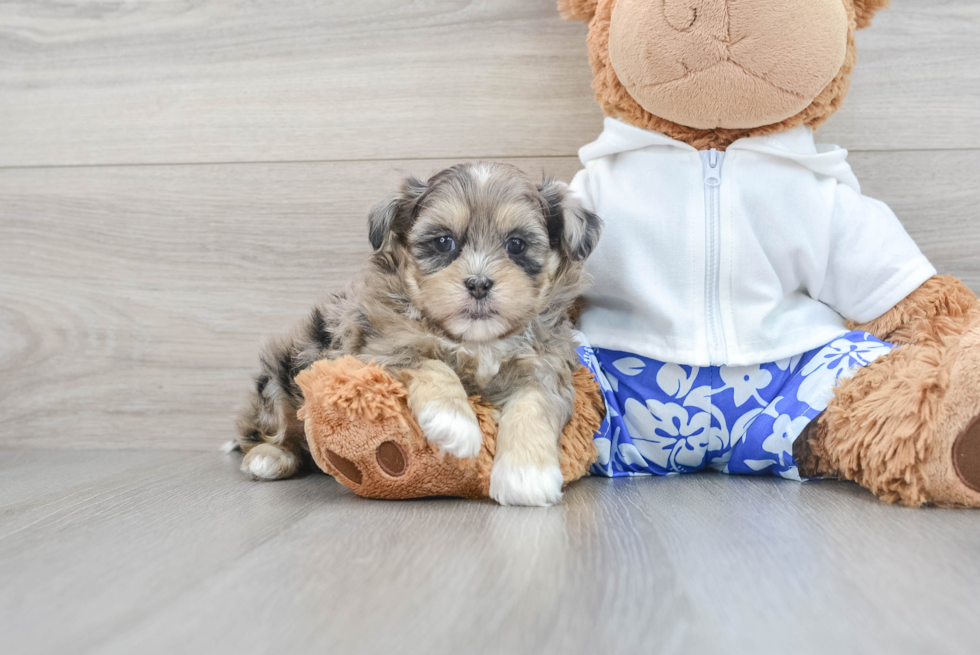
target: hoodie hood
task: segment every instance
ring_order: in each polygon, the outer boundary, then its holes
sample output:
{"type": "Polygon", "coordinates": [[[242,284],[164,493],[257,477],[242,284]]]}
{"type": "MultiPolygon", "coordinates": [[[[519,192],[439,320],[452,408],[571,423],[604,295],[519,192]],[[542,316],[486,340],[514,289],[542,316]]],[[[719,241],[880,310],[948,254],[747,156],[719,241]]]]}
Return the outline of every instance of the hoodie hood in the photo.
{"type": "MultiPolygon", "coordinates": [[[[812,130],[804,125],[787,131],[770,135],[740,139],[732,143],[727,150],[748,150],[790,161],[806,168],[816,174],[832,178],[860,193],[860,185],[847,161],[848,151],[834,145],[815,144],[812,130]]],[[[593,142],[582,147],[579,151],[579,158],[584,165],[593,160],[612,155],[652,147],[675,148],[679,151],[698,153],[696,149],[686,143],[671,138],[661,133],[642,129],[611,117],[605,117],[603,133],[593,142]]]]}

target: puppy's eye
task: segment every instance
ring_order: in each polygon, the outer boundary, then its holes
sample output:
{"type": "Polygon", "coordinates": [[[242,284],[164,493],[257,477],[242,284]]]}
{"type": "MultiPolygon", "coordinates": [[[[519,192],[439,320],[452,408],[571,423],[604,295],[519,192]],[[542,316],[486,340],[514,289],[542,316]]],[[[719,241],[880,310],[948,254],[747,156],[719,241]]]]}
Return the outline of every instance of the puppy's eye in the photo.
{"type": "Polygon", "coordinates": [[[523,254],[528,246],[525,241],[519,238],[512,238],[507,241],[505,248],[508,253],[515,256],[523,254]]]}
{"type": "Polygon", "coordinates": [[[455,240],[451,237],[447,236],[442,236],[434,239],[435,247],[438,252],[447,253],[454,251],[456,248],[455,240]]]}

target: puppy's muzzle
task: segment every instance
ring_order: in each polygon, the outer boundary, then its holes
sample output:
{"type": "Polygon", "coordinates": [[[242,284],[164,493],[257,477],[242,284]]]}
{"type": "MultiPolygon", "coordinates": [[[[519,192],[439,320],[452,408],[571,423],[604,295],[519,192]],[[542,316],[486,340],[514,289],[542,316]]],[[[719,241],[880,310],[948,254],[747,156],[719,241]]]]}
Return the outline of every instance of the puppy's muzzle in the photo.
{"type": "Polygon", "coordinates": [[[470,295],[476,299],[482,299],[486,297],[493,285],[493,281],[485,276],[473,276],[466,279],[464,283],[470,295]]]}

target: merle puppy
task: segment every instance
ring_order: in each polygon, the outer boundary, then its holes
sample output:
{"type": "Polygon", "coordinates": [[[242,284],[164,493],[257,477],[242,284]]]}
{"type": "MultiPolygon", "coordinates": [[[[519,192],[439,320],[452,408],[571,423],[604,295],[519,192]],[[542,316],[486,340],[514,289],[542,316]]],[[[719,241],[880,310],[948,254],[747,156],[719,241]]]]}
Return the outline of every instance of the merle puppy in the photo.
{"type": "Polygon", "coordinates": [[[502,409],[489,495],[502,504],[545,505],[560,501],[559,436],[571,413],[574,397],[572,374],[578,364],[569,310],[588,282],[582,265],[598,241],[602,222],[568,194],[566,184],[548,180],[538,186],[516,167],[494,163],[456,165],[424,181],[406,178],[399,192],[374,207],[369,216],[370,239],[374,252],[361,275],[340,292],[319,303],[291,334],[271,341],[262,352],[262,367],[249,403],[239,418],[240,445],[245,453],[242,469],[256,478],[268,480],[289,477],[297,470],[307,446],[296,412],[304,401],[293,377],[317,360],[348,355],[382,364],[408,387],[408,403],[427,439],[444,452],[463,459],[478,454],[483,437],[466,397],[476,393],[502,409]]]}

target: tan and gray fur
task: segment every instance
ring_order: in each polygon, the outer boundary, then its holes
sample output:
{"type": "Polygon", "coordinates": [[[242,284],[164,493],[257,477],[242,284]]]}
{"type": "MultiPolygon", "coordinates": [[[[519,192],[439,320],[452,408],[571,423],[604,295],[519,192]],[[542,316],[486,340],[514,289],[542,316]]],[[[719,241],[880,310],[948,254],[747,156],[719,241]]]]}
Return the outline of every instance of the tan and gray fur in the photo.
{"type": "Polygon", "coordinates": [[[469,458],[478,454],[483,438],[466,396],[477,394],[501,408],[496,454],[491,476],[491,496],[503,504],[546,505],[560,500],[562,477],[558,467],[558,438],[575,402],[571,376],[578,364],[569,311],[588,283],[582,265],[598,241],[602,222],[567,193],[566,184],[549,180],[537,186],[518,168],[494,162],[453,166],[424,181],[408,177],[398,192],[374,207],[369,216],[370,238],[374,251],[361,274],[345,290],[322,301],[289,335],[270,341],[261,355],[261,369],[248,405],[239,418],[240,444],[245,455],[242,469],[261,480],[291,477],[305,457],[306,441],[296,414],[304,399],[293,378],[317,360],[348,355],[387,366],[409,389],[409,404],[428,440],[450,455],[469,458]]]}

